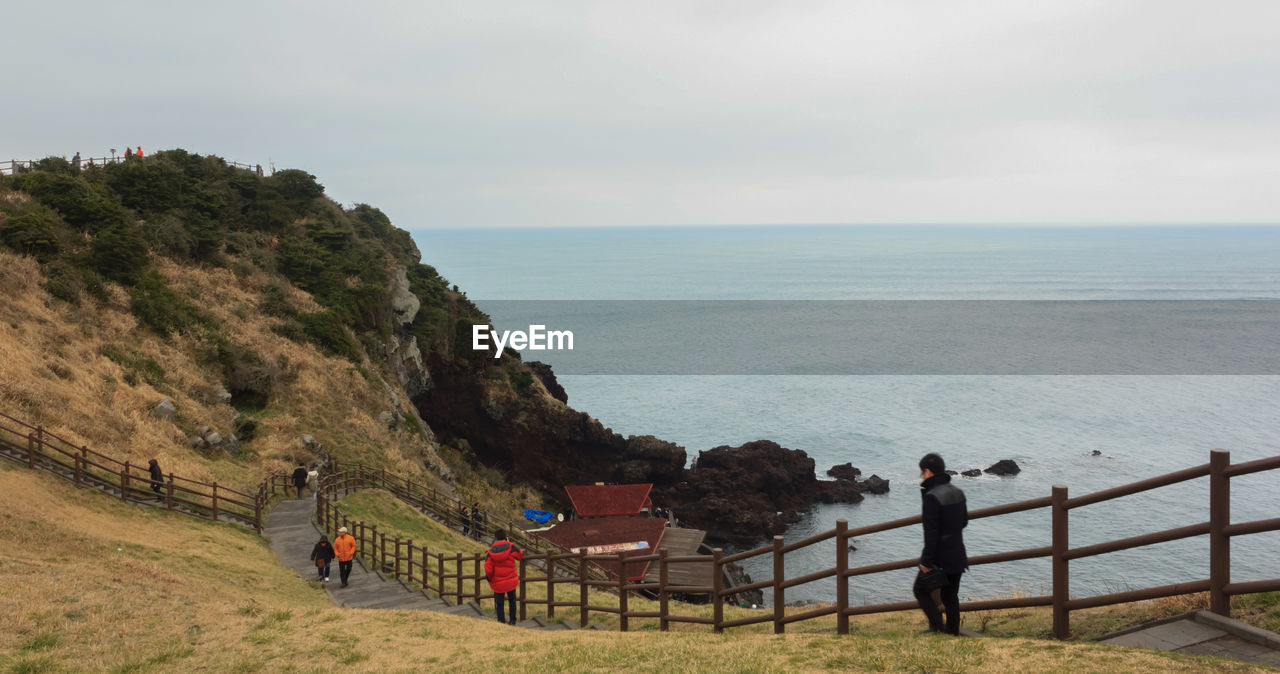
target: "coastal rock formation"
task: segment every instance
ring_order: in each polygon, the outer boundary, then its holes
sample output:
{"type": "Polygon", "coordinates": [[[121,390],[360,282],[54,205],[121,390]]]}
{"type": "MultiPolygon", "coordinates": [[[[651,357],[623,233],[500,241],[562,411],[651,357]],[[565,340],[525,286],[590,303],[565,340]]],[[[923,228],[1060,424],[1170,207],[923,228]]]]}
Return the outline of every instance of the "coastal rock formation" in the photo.
{"type": "Polygon", "coordinates": [[[967,477],[976,477],[981,475],[982,471],[979,469],[973,468],[975,469],[969,469],[961,472],[960,475],[967,477]]]}
{"type": "Polygon", "coordinates": [[[855,480],[861,476],[861,471],[850,463],[846,463],[833,466],[825,472],[826,474],[839,480],[855,480]]]}
{"type": "Polygon", "coordinates": [[[985,473],[990,474],[1004,476],[1009,476],[1018,474],[1021,469],[1012,459],[1001,460],[984,470],[985,473]]]}
{"type": "Polygon", "coordinates": [[[527,361],[526,364],[535,377],[541,382],[551,396],[563,403],[568,403],[567,393],[558,382],[550,366],[539,361],[527,361]]]}

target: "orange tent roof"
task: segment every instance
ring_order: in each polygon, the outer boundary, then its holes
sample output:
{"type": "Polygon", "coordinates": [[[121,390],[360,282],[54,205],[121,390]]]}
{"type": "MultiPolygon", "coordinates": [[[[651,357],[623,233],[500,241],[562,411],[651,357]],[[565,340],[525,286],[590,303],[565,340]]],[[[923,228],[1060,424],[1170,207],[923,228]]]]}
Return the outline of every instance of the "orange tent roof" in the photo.
{"type": "Polygon", "coordinates": [[[652,488],[651,482],[643,484],[609,485],[590,485],[566,486],[565,489],[578,516],[583,518],[637,515],[642,509],[651,505],[649,494],[652,488]]]}

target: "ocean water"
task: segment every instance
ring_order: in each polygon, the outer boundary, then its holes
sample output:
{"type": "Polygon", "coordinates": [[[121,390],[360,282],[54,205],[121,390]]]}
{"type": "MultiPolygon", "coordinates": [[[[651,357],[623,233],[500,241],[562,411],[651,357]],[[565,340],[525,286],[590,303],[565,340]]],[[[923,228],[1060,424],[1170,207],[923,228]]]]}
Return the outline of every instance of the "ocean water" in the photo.
{"type": "MultiPolygon", "coordinates": [[[[939,451],[953,469],[984,468],[1001,458],[1015,459],[1024,471],[1015,477],[955,478],[973,509],[1048,495],[1053,484],[1066,484],[1073,496],[1204,463],[1212,448],[1230,449],[1234,462],[1280,454],[1280,376],[1127,376],[1102,374],[1085,376],[576,375],[559,377],[573,404],[621,434],[650,434],[683,445],[689,453],[764,438],[809,453],[821,472],[844,461],[891,480],[892,492],[854,505],[817,506],[785,534],[790,541],[829,529],[841,517],[855,527],[919,513],[918,457],[939,451]]],[[[1280,299],[1280,227],[1210,226],[1148,227],[882,226],[856,227],[759,227],[413,230],[425,260],[485,308],[485,300],[619,300],[636,299],[899,300],[1280,299]]],[[[1207,520],[1207,480],[1202,479],[1071,511],[1071,545],[1078,546],[1207,520]]],[[[1208,577],[1206,536],[1071,562],[1071,590],[1080,596],[1208,577]]],[[[1049,544],[1049,512],[1041,511],[974,521],[965,532],[970,556],[1049,544]]],[[[1043,559],[974,567],[962,582],[963,597],[989,597],[1049,592],[1049,561],[1043,559]]],[[[1280,576],[1280,532],[1234,539],[1233,581],[1280,576]]],[[[1276,517],[1273,472],[1232,480],[1232,521],[1276,517]]],[[[918,526],[857,539],[851,565],[908,559],[920,553],[918,526]]],[[[855,577],[850,585],[855,603],[910,600],[911,570],[855,577]]],[[[789,578],[834,565],[834,544],[792,552],[785,559],[789,578]]],[[[787,601],[831,597],[833,582],[816,582],[788,590],[787,601]]],[[[767,557],[746,564],[755,579],[770,577],[767,557]]]]}

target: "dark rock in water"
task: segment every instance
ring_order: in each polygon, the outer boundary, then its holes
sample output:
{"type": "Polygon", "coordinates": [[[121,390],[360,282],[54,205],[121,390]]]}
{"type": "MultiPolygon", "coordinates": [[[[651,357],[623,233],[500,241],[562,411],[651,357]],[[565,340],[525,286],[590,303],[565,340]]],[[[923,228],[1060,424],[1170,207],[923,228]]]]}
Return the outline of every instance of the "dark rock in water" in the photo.
{"type": "Polygon", "coordinates": [[[1091,456],[1101,456],[1102,452],[1099,450],[1097,450],[1096,449],[1091,452],[1091,456]]]}
{"type": "Polygon", "coordinates": [[[958,474],[955,470],[948,469],[944,471],[946,472],[945,473],[950,476],[954,476],[958,474]]]}
{"type": "Polygon", "coordinates": [[[889,481],[874,474],[860,484],[862,492],[865,493],[881,495],[889,493],[890,485],[889,481]]]}
{"type": "Polygon", "coordinates": [[[1001,460],[984,471],[985,473],[1003,476],[1015,475],[1019,473],[1021,469],[1013,460],[1001,460]]]}
{"type": "Polygon", "coordinates": [[[982,470],[974,468],[962,472],[961,475],[967,477],[976,477],[982,474],[982,470]]]}
{"type": "Polygon", "coordinates": [[[823,503],[857,503],[863,500],[861,485],[853,480],[840,480],[831,481],[817,481],[817,501],[823,503]]]}
{"type": "Polygon", "coordinates": [[[538,379],[550,394],[554,398],[563,403],[568,403],[567,393],[561,385],[559,385],[552,369],[549,365],[539,361],[527,361],[526,364],[530,370],[538,379]]]}
{"type": "Polygon", "coordinates": [[[850,462],[834,466],[827,470],[826,474],[839,480],[855,480],[861,476],[861,470],[852,466],[850,462]]]}
{"type": "MultiPolygon", "coordinates": [[[[731,586],[749,585],[753,582],[749,574],[740,565],[733,563],[726,563],[725,570],[731,581],[731,586]]],[[[758,589],[737,593],[731,600],[738,605],[747,606],[753,605],[758,606],[763,604],[763,591],[758,589]]]]}

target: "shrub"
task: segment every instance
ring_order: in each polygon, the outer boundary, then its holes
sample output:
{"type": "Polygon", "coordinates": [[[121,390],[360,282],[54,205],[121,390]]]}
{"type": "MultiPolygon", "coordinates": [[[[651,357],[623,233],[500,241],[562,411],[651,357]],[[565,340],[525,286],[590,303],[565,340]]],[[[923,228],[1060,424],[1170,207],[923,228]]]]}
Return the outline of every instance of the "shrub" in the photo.
{"type": "Polygon", "coordinates": [[[192,305],[168,287],[163,278],[153,270],[141,275],[136,286],[130,290],[132,312],[138,319],[140,324],[166,336],[174,332],[183,333],[197,326],[211,324],[210,320],[204,316],[192,305]]]}
{"type": "Polygon", "coordinates": [[[316,313],[299,315],[298,320],[310,341],[329,353],[346,358],[354,362],[360,362],[360,350],[358,345],[345,330],[340,320],[330,310],[316,313]]]}
{"type": "Polygon", "coordinates": [[[42,203],[58,211],[72,226],[94,232],[104,229],[112,225],[126,223],[126,213],[123,207],[108,196],[104,189],[76,176],[58,173],[36,172],[15,176],[12,181],[15,188],[28,192],[42,203]]]}
{"type": "Polygon", "coordinates": [[[282,318],[292,318],[297,316],[299,312],[287,299],[287,289],[283,283],[273,282],[264,286],[261,290],[261,299],[258,304],[258,309],[261,313],[282,318]]]}
{"type": "Polygon", "coordinates": [[[65,261],[56,261],[49,264],[45,269],[45,289],[54,297],[75,305],[79,304],[81,290],[82,288],[81,273],[65,261]]]}
{"type": "Polygon", "coordinates": [[[315,176],[299,169],[286,169],[278,171],[272,176],[266,179],[268,183],[275,187],[284,198],[298,202],[308,202],[323,195],[325,190],[316,180],[315,176]]]}
{"type": "Polygon", "coordinates": [[[0,214],[0,240],[17,252],[33,256],[42,262],[47,262],[58,255],[61,250],[61,245],[58,239],[57,232],[61,223],[58,214],[52,210],[42,206],[37,206],[16,217],[6,217],[0,214]]]}
{"type": "Polygon", "coordinates": [[[92,268],[104,277],[129,285],[137,283],[148,260],[147,248],[141,236],[135,227],[122,223],[116,223],[102,230],[93,240],[90,255],[92,268]]]}

